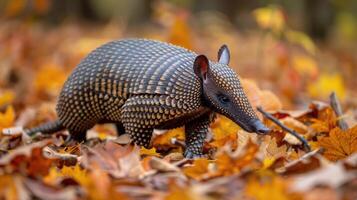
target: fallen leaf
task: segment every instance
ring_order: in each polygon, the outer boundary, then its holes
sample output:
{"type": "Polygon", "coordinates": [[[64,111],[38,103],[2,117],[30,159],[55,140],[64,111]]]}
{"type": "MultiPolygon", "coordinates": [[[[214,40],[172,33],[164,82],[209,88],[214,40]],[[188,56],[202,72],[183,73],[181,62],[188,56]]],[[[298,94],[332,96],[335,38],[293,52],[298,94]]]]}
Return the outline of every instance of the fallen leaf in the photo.
{"type": "Polygon", "coordinates": [[[207,174],[209,171],[208,166],[210,162],[210,161],[205,158],[200,158],[195,160],[194,160],[193,164],[190,166],[183,168],[183,172],[188,176],[197,180],[199,180],[203,178],[205,174],[207,174]]]}
{"type": "Polygon", "coordinates": [[[3,113],[0,113],[0,130],[13,126],[15,119],[15,114],[14,110],[12,106],[9,106],[5,109],[7,110],[3,113]]]}
{"type": "Polygon", "coordinates": [[[153,147],[149,149],[144,148],[146,147],[141,147],[140,150],[140,155],[143,156],[160,156],[160,154],[155,151],[157,150],[153,147]]]}
{"type": "Polygon", "coordinates": [[[329,134],[329,136],[320,138],[319,137],[318,144],[325,149],[325,151],[323,154],[326,158],[332,161],[336,161],[345,158],[354,153],[357,152],[357,126],[355,126],[345,131],[344,131],[338,128],[333,129],[329,134]]]}
{"type": "Polygon", "coordinates": [[[346,171],[342,164],[343,163],[334,163],[332,164],[326,165],[326,166],[320,169],[306,173],[303,174],[296,177],[293,184],[291,185],[291,189],[295,191],[306,192],[314,188],[314,187],[323,185],[324,186],[328,186],[332,188],[336,188],[347,182],[349,180],[351,180],[356,177],[356,173],[346,171]]]}

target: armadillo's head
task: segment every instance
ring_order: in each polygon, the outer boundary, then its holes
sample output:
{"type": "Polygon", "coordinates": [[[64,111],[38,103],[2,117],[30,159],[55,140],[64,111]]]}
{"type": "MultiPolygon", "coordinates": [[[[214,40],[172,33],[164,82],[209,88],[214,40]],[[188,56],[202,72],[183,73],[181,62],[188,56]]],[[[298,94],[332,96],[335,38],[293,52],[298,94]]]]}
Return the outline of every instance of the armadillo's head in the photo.
{"type": "Polygon", "coordinates": [[[255,132],[260,134],[264,134],[270,131],[258,118],[248,100],[248,99],[243,90],[237,74],[228,66],[230,56],[227,46],[223,45],[218,52],[218,62],[209,62],[205,55],[201,55],[197,56],[194,62],[194,72],[199,78],[202,84],[203,96],[204,102],[215,111],[229,118],[245,130],[249,132],[255,132]]]}

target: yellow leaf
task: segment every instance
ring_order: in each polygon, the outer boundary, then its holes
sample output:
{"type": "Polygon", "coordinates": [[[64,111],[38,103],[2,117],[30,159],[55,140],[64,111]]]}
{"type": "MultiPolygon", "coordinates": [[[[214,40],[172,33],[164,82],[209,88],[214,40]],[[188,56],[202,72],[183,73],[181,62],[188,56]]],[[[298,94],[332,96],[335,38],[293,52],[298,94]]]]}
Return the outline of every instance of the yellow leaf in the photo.
{"type": "Polygon", "coordinates": [[[15,96],[14,92],[10,91],[6,91],[1,94],[0,95],[0,107],[5,105],[8,104],[9,104],[14,100],[15,96]]]}
{"type": "Polygon", "coordinates": [[[224,116],[220,115],[219,116],[218,118],[211,126],[214,141],[209,144],[215,147],[221,147],[228,143],[230,143],[231,144],[233,149],[237,148],[237,133],[240,128],[239,127],[239,126],[229,119],[224,116]]]}
{"type": "Polygon", "coordinates": [[[280,32],[284,29],[285,25],[285,20],[284,15],[281,9],[275,6],[269,6],[265,7],[259,8],[253,11],[253,15],[254,15],[256,21],[260,27],[266,29],[270,29],[275,32],[280,32]]]}
{"type": "Polygon", "coordinates": [[[321,74],[316,83],[312,83],[307,87],[308,93],[312,96],[310,97],[319,98],[326,98],[329,94],[330,96],[331,92],[335,91],[338,97],[343,100],[345,98],[346,94],[345,84],[341,75],[336,73],[337,74],[321,74]]]}
{"type": "Polygon", "coordinates": [[[329,136],[320,138],[317,143],[326,150],[325,151],[323,155],[328,159],[332,161],[336,161],[347,157],[355,152],[357,152],[357,125],[345,131],[342,130],[338,128],[336,128],[330,131],[329,136]]]}
{"type": "Polygon", "coordinates": [[[160,154],[156,152],[156,149],[154,147],[150,149],[146,149],[145,147],[141,147],[140,151],[140,155],[151,156],[160,156],[160,154]]]}
{"type": "Polygon", "coordinates": [[[12,106],[8,106],[5,112],[6,113],[0,113],[0,130],[1,132],[3,128],[7,128],[8,127],[13,126],[13,125],[15,118],[15,114],[14,110],[12,106]]]}
{"type": "Polygon", "coordinates": [[[90,184],[90,180],[88,176],[87,170],[81,168],[79,164],[74,165],[76,166],[64,166],[59,172],[58,176],[74,178],[72,179],[76,180],[80,185],[84,186],[88,186],[90,184]]]}

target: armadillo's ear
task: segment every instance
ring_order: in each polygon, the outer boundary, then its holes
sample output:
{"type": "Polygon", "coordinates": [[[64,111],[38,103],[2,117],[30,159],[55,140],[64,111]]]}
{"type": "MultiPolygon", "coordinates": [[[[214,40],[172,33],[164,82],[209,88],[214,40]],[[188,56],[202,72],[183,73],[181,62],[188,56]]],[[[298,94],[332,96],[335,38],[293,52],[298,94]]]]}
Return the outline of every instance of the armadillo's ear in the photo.
{"type": "Polygon", "coordinates": [[[223,44],[225,45],[222,45],[218,52],[218,62],[223,64],[228,65],[230,60],[230,52],[227,46],[228,45],[223,44]]]}
{"type": "Polygon", "coordinates": [[[204,55],[200,55],[195,58],[195,59],[193,68],[196,75],[202,79],[202,80],[206,80],[207,76],[207,73],[209,69],[209,62],[206,56],[204,55]]]}

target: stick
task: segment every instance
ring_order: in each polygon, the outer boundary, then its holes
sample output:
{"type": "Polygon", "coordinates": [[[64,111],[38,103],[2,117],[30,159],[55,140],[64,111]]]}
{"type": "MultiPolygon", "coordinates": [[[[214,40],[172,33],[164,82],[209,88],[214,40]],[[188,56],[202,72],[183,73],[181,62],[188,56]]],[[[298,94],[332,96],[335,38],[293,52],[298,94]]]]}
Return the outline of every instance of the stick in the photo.
{"type": "Polygon", "coordinates": [[[285,131],[289,133],[295,137],[303,143],[304,150],[307,152],[310,152],[311,150],[311,148],[305,138],[304,138],[293,130],[289,128],[283,124],[277,119],[270,114],[263,110],[261,106],[257,107],[257,110],[265,116],[263,117],[265,117],[273,122],[283,129],[285,131]]]}
{"type": "Polygon", "coordinates": [[[339,127],[343,130],[347,130],[349,128],[347,124],[344,120],[342,116],[343,114],[341,106],[339,101],[335,92],[332,92],[330,95],[330,104],[335,113],[337,117],[337,123],[339,127]]]}

